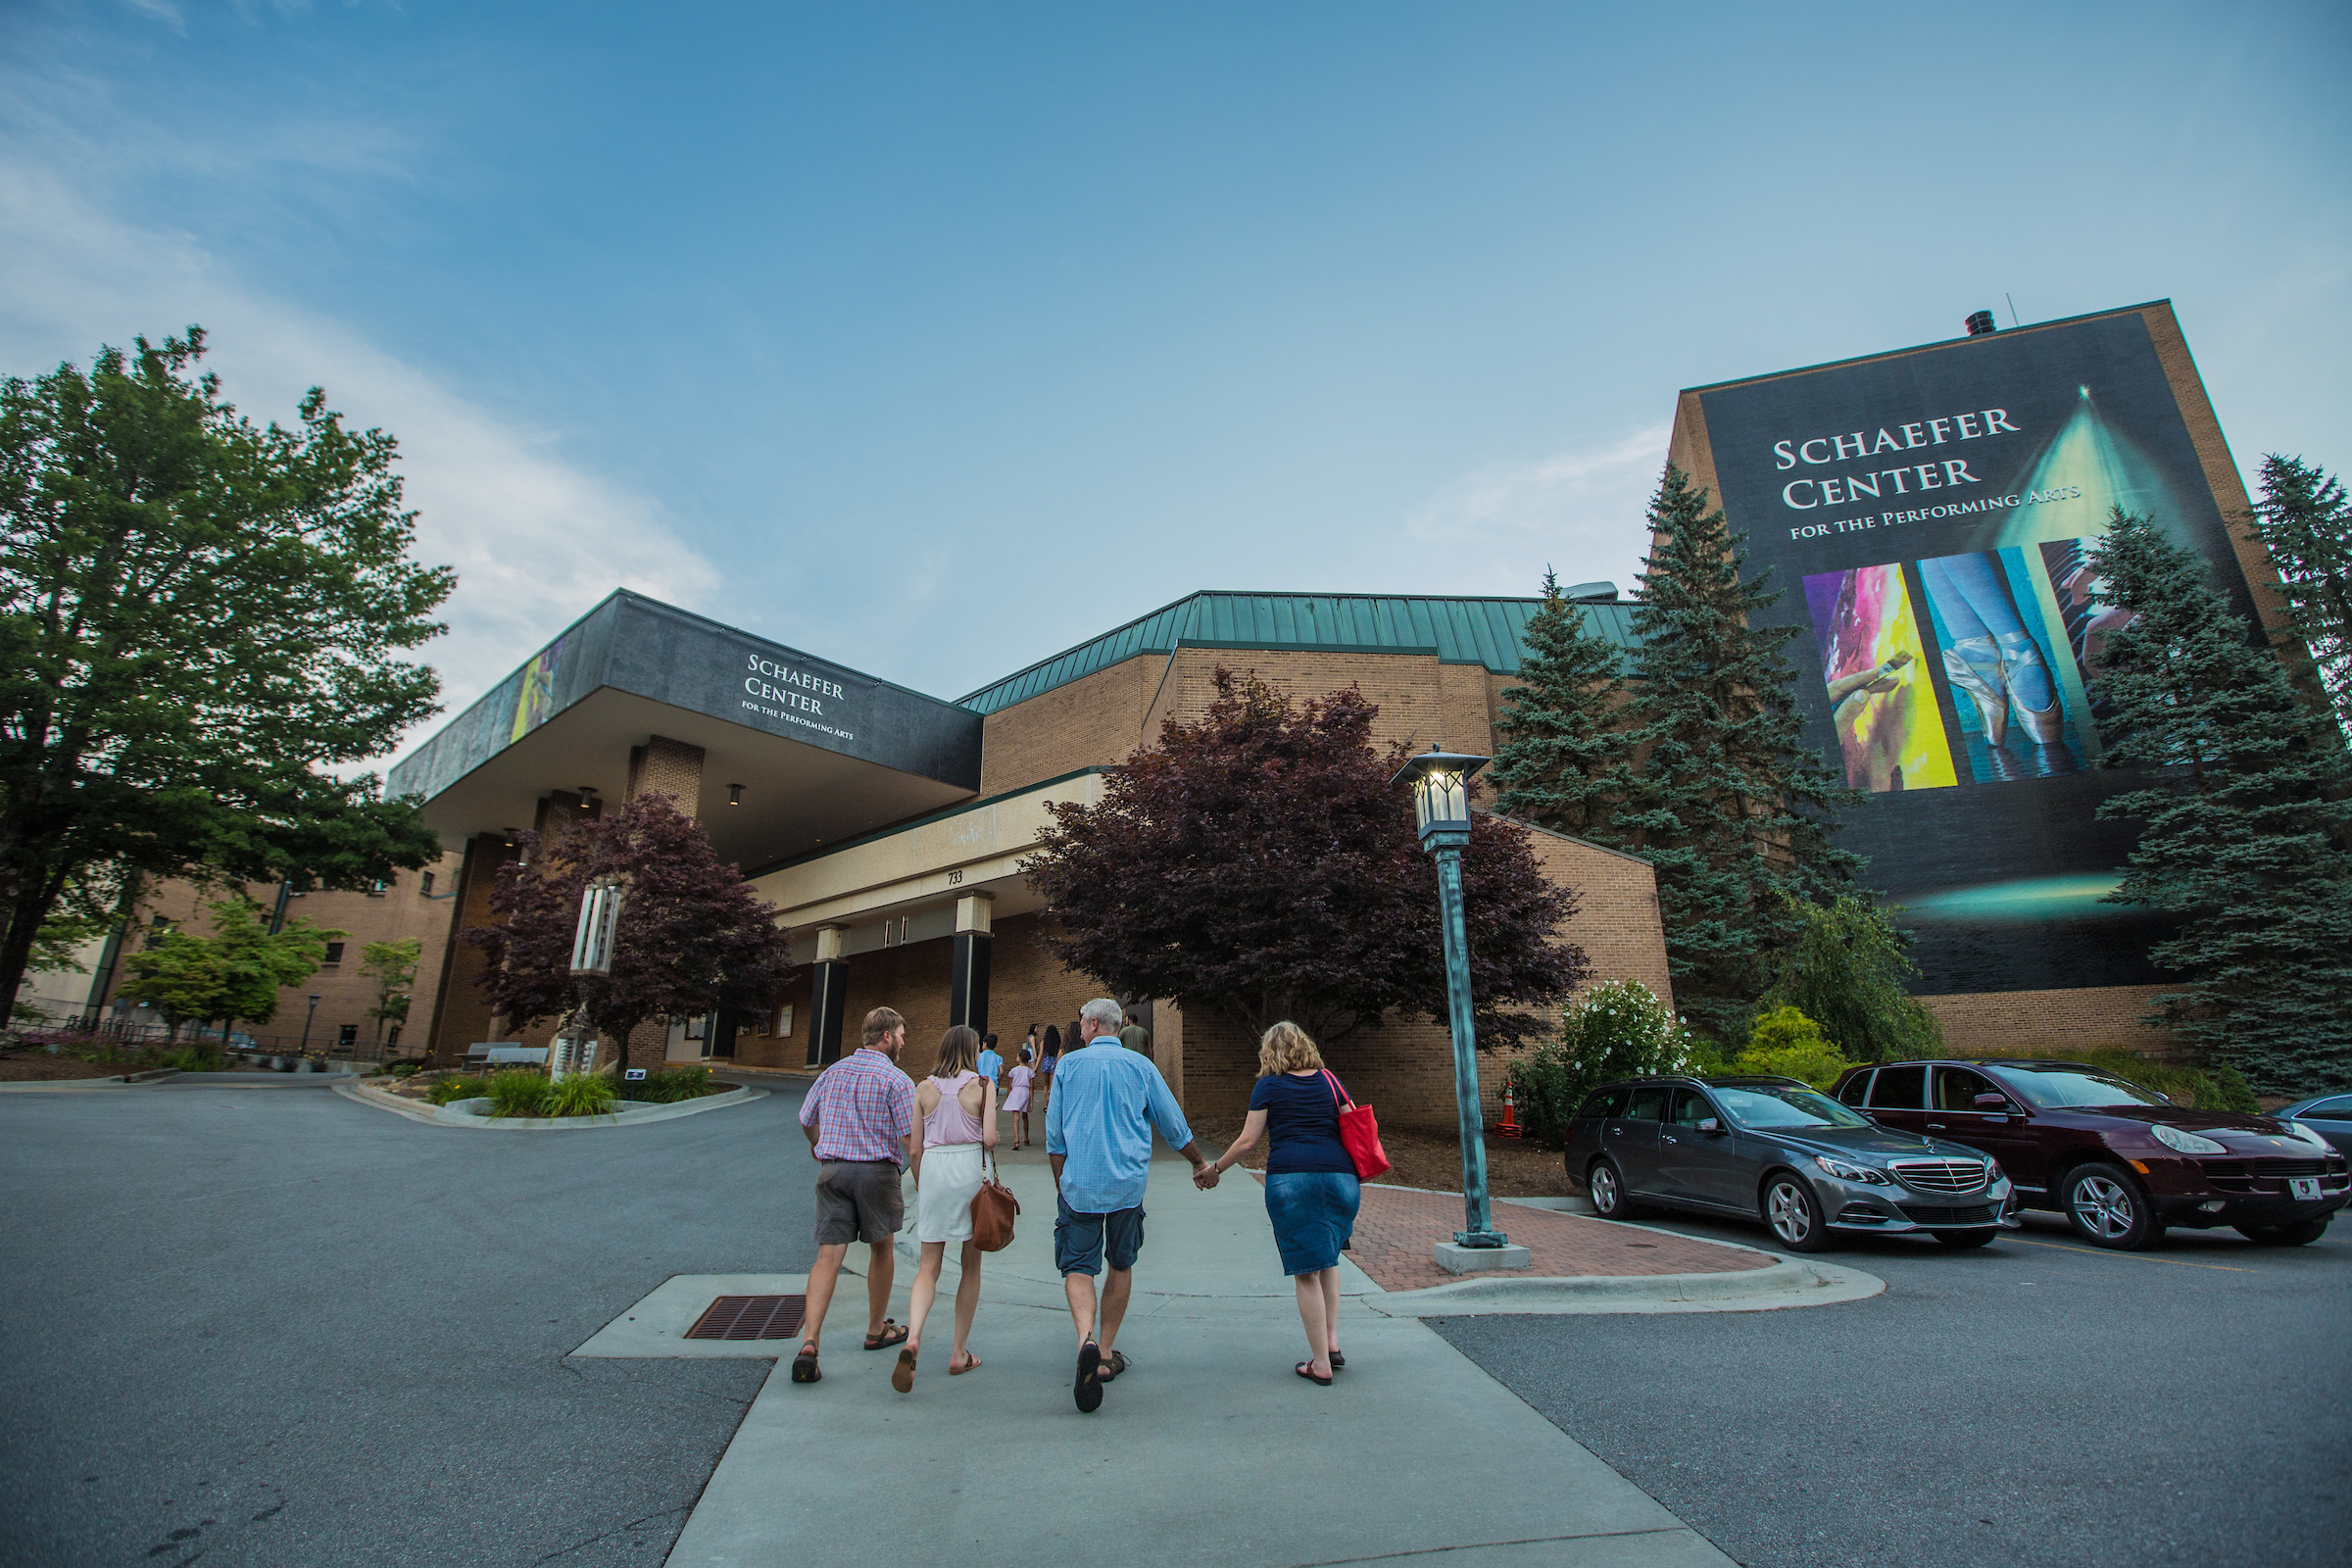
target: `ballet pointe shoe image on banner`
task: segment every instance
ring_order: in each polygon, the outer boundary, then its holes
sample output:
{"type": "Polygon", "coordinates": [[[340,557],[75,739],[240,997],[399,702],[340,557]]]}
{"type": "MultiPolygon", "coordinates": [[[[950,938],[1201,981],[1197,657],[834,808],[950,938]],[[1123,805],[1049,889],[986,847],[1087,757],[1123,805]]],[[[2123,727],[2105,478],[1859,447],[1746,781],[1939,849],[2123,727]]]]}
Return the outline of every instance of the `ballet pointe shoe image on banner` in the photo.
{"type": "Polygon", "coordinates": [[[1962,638],[1942,653],[1946,674],[1954,687],[1967,693],[1975,701],[1989,747],[1998,749],[2005,740],[2010,703],[2002,673],[2002,661],[1991,637],[1962,638]]]}
{"type": "Polygon", "coordinates": [[[2034,745],[2049,746],[2062,742],[2064,730],[2063,705],[2040,652],[2028,633],[2018,632],[1998,637],[2002,672],[2012,708],[2019,724],[2034,745]]]}

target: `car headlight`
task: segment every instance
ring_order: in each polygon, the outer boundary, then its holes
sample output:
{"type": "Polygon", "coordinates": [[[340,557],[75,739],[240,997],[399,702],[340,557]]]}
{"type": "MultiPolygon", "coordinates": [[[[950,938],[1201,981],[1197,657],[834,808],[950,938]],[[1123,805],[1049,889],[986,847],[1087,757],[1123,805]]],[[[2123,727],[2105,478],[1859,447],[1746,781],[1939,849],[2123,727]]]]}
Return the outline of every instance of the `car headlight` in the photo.
{"type": "Polygon", "coordinates": [[[1816,1155],[1813,1160],[1825,1173],[1841,1180],[1870,1185],[1888,1185],[1888,1179],[1884,1172],[1868,1167],[1857,1166],[1826,1156],[1816,1155]]]}
{"type": "Polygon", "coordinates": [[[2162,1124],[2155,1124],[2150,1129],[2153,1137],[2159,1142],[2180,1152],[2195,1154],[2222,1154],[2228,1152],[2227,1147],[2218,1141],[2162,1124]]]}

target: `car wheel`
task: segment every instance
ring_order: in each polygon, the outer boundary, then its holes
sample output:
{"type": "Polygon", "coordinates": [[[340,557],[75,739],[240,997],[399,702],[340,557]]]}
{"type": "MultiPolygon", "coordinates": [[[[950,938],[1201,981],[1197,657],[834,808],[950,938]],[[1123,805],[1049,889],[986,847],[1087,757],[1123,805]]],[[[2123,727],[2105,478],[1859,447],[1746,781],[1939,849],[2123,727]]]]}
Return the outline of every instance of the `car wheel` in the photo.
{"type": "Polygon", "coordinates": [[[1792,1251],[1810,1252],[1824,1250],[1830,1243],[1820,1204],[1808,1184],[1791,1173],[1781,1172],[1766,1180],[1762,1201],[1763,1219],[1776,1238],[1792,1251]]]}
{"type": "Polygon", "coordinates": [[[2323,1218],[2278,1226],[2234,1226],[2247,1239],[2258,1244],[2283,1246],[2303,1246],[2320,1239],[2328,1230],[2328,1218],[2323,1218]]]}
{"type": "Polygon", "coordinates": [[[2061,1208],[2079,1237],[2098,1247],[2119,1250],[2143,1250],[2162,1236],[2163,1227],[2155,1222],[2151,1206],[2137,1183],[2120,1167],[2103,1163],[2081,1166],[2068,1174],[2061,1187],[2061,1208]]]}
{"type": "Polygon", "coordinates": [[[1627,1197],[1620,1172],[1612,1160],[1604,1157],[1595,1161],[1588,1172],[1587,1185],[1596,1215],[1604,1219],[1621,1220],[1630,1218],[1633,1212],[1633,1204],[1627,1197]]]}
{"type": "Polygon", "coordinates": [[[1934,1233],[1938,1242],[1950,1247],[1965,1249],[1981,1248],[1994,1240],[1998,1233],[1996,1228],[1960,1231],[1938,1231],[1934,1233]]]}

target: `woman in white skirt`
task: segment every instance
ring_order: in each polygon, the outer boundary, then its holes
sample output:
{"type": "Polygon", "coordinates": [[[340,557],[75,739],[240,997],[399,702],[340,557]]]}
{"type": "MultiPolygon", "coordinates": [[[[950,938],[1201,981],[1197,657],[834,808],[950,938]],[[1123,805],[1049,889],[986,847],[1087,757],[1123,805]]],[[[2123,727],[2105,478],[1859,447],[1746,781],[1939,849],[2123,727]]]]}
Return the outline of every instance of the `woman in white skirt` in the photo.
{"type": "Polygon", "coordinates": [[[911,1172],[917,1186],[915,1232],[921,1251],[911,1296],[908,1337],[892,1375],[893,1388],[903,1395],[911,1391],[925,1322],[932,1307],[948,1243],[961,1242],[950,1375],[960,1375],[981,1365],[966,1344],[979,1297],[981,1253],[974,1241],[970,1206],[982,1184],[983,1151],[997,1144],[996,1095],[974,1069],[980,1036],[967,1026],[954,1026],[943,1035],[934,1074],[916,1087],[916,1107],[923,1133],[911,1172]]]}

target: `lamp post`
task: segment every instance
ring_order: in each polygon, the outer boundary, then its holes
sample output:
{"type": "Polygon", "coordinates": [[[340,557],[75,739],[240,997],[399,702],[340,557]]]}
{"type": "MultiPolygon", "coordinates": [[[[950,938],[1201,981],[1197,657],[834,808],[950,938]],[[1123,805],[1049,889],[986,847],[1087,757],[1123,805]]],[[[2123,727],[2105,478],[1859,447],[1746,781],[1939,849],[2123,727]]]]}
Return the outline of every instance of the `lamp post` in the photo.
{"type": "Polygon", "coordinates": [[[301,1054],[307,1055],[307,1046],[317,1006],[322,998],[317,994],[313,994],[308,997],[309,1007],[306,1013],[306,1019],[299,1049],[301,1054]]]}
{"type": "Polygon", "coordinates": [[[1448,996],[1448,1008],[1463,1172],[1465,1230],[1455,1234],[1456,1247],[1482,1250],[1507,1248],[1507,1236],[1492,1227],[1485,1152],[1461,880],[1461,852],[1470,839],[1469,779],[1491,760],[1485,757],[1446,753],[1434,744],[1429,752],[1414,757],[1392,781],[1411,783],[1420,842],[1436,862],[1448,996]]]}
{"type": "Polygon", "coordinates": [[[610,978],[618,916],[625,897],[625,884],[614,880],[592,881],[584,890],[569,971],[575,985],[578,1005],[556,1044],[550,1062],[550,1080],[559,1081],[570,1074],[593,1071],[597,1041],[592,1012],[595,981],[610,978]]]}

